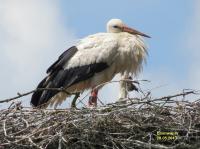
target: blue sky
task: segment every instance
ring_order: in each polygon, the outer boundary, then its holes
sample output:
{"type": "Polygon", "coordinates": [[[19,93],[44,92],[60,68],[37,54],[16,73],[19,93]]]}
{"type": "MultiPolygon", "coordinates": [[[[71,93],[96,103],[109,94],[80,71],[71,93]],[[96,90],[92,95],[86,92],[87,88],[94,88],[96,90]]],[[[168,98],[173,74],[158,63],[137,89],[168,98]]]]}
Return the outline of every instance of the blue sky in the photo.
{"type": "Polygon", "coordinates": [[[159,68],[164,71],[164,70],[168,71],[175,64],[179,66],[176,68],[176,72],[172,72],[173,74],[178,76],[184,78],[184,75],[179,74],[186,74],[188,65],[185,61],[184,56],[178,49],[182,48],[181,44],[186,38],[184,37],[190,25],[190,21],[194,12],[194,7],[195,1],[183,0],[172,1],[150,0],[152,1],[127,0],[126,2],[122,1],[117,2],[115,1],[95,1],[90,0],[86,1],[82,1],[78,3],[77,1],[65,1],[62,5],[62,11],[70,21],[65,23],[72,27],[78,37],[83,37],[89,34],[94,33],[98,31],[105,31],[105,22],[111,18],[119,18],[125,21],[129,25],[134,27],[151,35],[152,39],[148,40],[149,48],[149,53],[148,66],[144,71],[153,70],[159,68]],[[186,65],[181,65],[184,63],[186,65]]]}
{"type": "MultiPolygon", "coordinates": [[[[28,1],[24,0],[20,0],[16,2],[13,0],[2,0],[0,3],[0,63],[1,70],[0,77],[0,99],[14,96],[18,92],[24,92],[33,89],[37,84],[45,75],[46,68],[66,49],[75,43],[79,39],[91,34],[99,32],[105,32],[105,25],[108,20],[112,18],[120,18],[128,25],[137,29],[151,36],[151,39],[147,39],[149,55],[144,70],[138,78],[151,80],[151,83],[142,85],[146,89],[151,89],[160,86],[164,86],[157,89],[153,92],[155,96],[167,95],[185,88],[190,88],[199,89],[200,76],[200,71],[198,67],[200,64],[200,44],[198,39],[200,39],[200,2],[197,0],[170,0],[166,1],[160,0],[128,0],[124,1],[108,0],[103,0],[99,1],[89,0],[82,1],[72,0],[46,1],[32,0],[28,1]]],[[[101,93],[102,98],[108,98],[116,97],[116,87],[108,86],[101,93]]],[[[24,99],[28,103],[29,96],[24,99]]]]}
{"type": "Polygon", "coordinates": [[[119,18],[131,26],[132,26],[151,35],[152,39],[148,40],[149,47],[149,51],[150,55],[148,61],[148,69],[153,69],[159,67],[171,67],[175,62],[181,67],[175,68],[181,72],[185,74],[186,68],[180,64],[185,60],[183,59],[177,59],[179,44],[184,39],[183,37],[188,28],[190,20],[193,14],[194,8],[194,1],[186,0],[171,0],[167,1],[159,0],[153,0],[149,1],[143,0],[138,0],[116,1],[112,0],[108,1],[104,0],[100,1],[87,0],[82,2],[74,1],[66,1],[62,3],[62,13],[65,14],[66,20],[71,20],[64,23],[68,24],[74,31],[75,29],[75,34],[79,37],[83,37],[89,34],[98,32],[99,31],[105,31],[105,25],[107,21],[111,18],[119,18]]]}
{"type": "MultiPolygon", "coordinates": [[[[81,2],[73,1],[65,1],[64,4],[62,2],[62,12],[68,15],[64,16],[71,21],[65,22],[70,26],[72,26],[75,33],[78,37],[83,37],[89,34],[94,33],[98,31],[105,31],[105,22],[111,18],[115,17],[119,18],[123,20],[128,24],[145,32],[151,35],[152,39],[148,40],[149,48],[149,55],[148,64],[144,71],[145,72],[159,71],[166,72],[170,75],[176,79],[180,79],[180,83],[182,83],[181,79],[183,80],[187,79],[188,71],[191,64],[189,63],[190,59],[185,59],[187,55],[186,51],[190,51],[189,47],[183,46],[182,42],[183,43],[188,40],[187,34],[191,29],[191,22],[194,16],[195,10],[196,1],[184,0],[185,1],[179,0],[174,1],[172,0],[167,1],[157,0],[146,1],[144,0],[127,0],[126,2],[122,1],[117,2],[115,1],[94,1],[90,0],[81,2]],[[180,49],[185,48],[182,50],[180,49]]],[[[181,88],[191,87],[183,83],[181,88]]]]}

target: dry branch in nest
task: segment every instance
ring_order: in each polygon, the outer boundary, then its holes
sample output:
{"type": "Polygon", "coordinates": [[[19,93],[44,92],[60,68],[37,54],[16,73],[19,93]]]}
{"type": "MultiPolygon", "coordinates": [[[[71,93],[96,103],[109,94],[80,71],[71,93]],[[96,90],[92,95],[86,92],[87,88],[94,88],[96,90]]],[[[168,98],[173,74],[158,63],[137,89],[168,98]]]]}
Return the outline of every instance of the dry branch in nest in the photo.
{"type": "Polygon", "coordinates": [[[88,149],[93,148],[117,149],[148,148],[161,148],[165,149],[172,148],[200,148],[200,103],[198,99],[191,101],[190,97],[195,98],[200,96],[194,91],[189,91],[178,94],[155,99],[152,99],[150,93],[141,98],[133,98],[106,105],[92,109],[84,108],[80,110],[52,110],[24,108],[19,104],[14,104],[10,106],[10,108],[0,111],[0,149],[9,148],[21,149],[22,148],[28,149],[33,148],[44,149],[42,148],[52,149],[56,148],[60,149],[65,148],[80,149],[84,148],[88,149]],[[188,96],[192,94],[194,96],[188,96]]]}

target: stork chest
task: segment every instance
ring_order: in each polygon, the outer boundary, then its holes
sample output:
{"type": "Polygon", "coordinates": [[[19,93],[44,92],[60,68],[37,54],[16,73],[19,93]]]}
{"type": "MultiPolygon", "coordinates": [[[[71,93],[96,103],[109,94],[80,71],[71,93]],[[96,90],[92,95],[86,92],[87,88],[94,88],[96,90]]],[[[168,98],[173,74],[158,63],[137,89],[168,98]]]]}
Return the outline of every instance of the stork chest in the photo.
{"type": "Polygon", "coordinates": [[[145,47],[144,49],[144,44],[141,40],[141,39],[134,36],[132,36],[128,35],[120,39],[118,51],[119,54],[117,62],[119,67],[118,70],[121,71],[125,71],[132,72],[130,73],[136,72],[141,68],[141,64],[145,58],[146,54],[145,47]]]}

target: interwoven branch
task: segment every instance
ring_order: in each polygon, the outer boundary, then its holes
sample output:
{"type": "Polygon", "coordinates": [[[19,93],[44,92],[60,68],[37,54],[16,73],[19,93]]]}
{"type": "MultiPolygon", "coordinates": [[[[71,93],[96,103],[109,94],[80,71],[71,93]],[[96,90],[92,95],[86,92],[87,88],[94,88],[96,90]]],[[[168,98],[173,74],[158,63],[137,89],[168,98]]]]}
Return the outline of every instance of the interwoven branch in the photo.
{"type": "Polygon", "coordinates": [[[84,108],[80,110],[66,110],[62,109],[58,110],[48,109],[40,109],[24,108],[20,105],[11,105],[10,108],[6,109],[0,111],[0,148],[37,148],[41,149],[46,148],[50,149],[57,148],[113,148],[117,149],[136,148],[161,148],[165,149],[172,148],[200,148],[200,106],[199,93],[193,90],[159,98],[152,98],[149,93],[140,98],[130,98],[110,104],[104,105],[100,107],[92,109],[84,108]],[[177,133],[176,138],[169,140],[158,140],[158,132],[166,132],[177,133]]]}

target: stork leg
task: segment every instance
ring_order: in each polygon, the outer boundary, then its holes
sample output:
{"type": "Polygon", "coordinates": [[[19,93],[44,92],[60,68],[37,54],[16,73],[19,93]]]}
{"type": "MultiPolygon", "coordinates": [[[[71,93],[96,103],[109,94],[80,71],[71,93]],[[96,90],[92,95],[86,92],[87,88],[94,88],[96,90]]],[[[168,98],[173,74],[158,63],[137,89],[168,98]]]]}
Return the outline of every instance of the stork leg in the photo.
{"type": "Polygon", "coordinates": [[[97,105],[98,91],[98,89],[92,89],[91,94],[90,98],[89,96],[88,106],[91,107],[96,107],[97,105]]]}
{"type": "Polygon", "coordinates": [[[127,73],[123,73],[125,74],[121,74],[120,89],[119,95],[119,99],[122,100],[126,98],[127,98],[128,94],[127,85],[127,81],[123,81],[127,79],[128,79],[129,74],[127,73]]]}
{"type": "Polygon", "coordinates": [[[76,104],[77,99],[80,97],[80,92],[76,93],[74,98],[73,99],[71,104],[71,108],[73,108],[77,109],[76,104]]]}
{"type": "Polygon", "coordinates": [[[122,79],[120,82],[120,91],[119,98],[120,100],[124,99],[128,97],[128,92],[135,91],[139,92],[138,91],[138,89],[134,83],[130,81],[123,81],[126,80],[132,80],[132,77],[128,75],[130,74],[126,73],[123,75],[121,75],[121,79],[122,79]]]}

